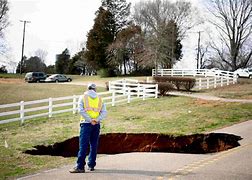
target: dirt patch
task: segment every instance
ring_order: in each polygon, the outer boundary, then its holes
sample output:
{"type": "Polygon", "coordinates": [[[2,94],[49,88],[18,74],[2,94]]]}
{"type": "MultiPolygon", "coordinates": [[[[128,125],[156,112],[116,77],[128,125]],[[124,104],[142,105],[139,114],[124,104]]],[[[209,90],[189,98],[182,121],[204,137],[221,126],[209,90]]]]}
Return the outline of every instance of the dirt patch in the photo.
{"type": "Polygon", "coordinates": [[[217,101],[212,101],[201,99],[197,99],[193,102],[197,105],[208,107],[215,107],[219,106],[223,104],[223,102],[217,101]]]}
{"type": "Polygon", "coordinates": [[[17,84],[18,83],[19,84],[24,83],[24,80],[22,79],[8,78],[0,78],[0,84],[17,84]]]}
{"type": "MultiPolygon", "coordinates": [[[[100,135],[100,139],[98,151],[99,154],[113,154],[135,152],[161,152],[182,153],[186,153],[201,154],[218,152],[222,151],[236,147],[240,145],[238,141],[242,139],[240,136],[229,134],[221,133],[199,134],[184,136],[180,136],[176,137],[169,135],[156,134],[144,133],[140,134],[114,133],[107,134],[100,135]]],[[[79,137],[73,137],[73,138],[57,143],[48,146],[40,145],[35,146],[34,149],[26,150],[25,153],[36,155],[47,155],[69,157],[76,157],[79,149],[79,137]]]]}

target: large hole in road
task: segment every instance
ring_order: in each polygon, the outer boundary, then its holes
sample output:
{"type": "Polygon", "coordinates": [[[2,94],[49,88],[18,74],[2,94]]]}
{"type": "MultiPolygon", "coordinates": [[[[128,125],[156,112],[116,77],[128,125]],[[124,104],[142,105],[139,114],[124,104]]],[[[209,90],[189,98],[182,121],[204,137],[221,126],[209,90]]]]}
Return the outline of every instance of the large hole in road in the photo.
{"type": "MultiPolygon", "coordinates": [[[[174,136],[161,134],[147,133],[134,134],[132,133],[109,133],[100,135],[98,151],[99,154],[113,154],[135,152],[160,152],[183,153],[203,154],[208,153],[219,152],[236,147],[241,145],[237,142],[243,138],[232,134],[219,133],[199,134],[181,136],[174,136]]],[[[52,145],[47,146],[41,145],[34,146],[34,149],[26,150],[25,153],[36,155],[47,155],[69,157],[76,157],[78,152],[79,146],[79,137],[73,137],[62,142],[58,142],[52,145]]]]}

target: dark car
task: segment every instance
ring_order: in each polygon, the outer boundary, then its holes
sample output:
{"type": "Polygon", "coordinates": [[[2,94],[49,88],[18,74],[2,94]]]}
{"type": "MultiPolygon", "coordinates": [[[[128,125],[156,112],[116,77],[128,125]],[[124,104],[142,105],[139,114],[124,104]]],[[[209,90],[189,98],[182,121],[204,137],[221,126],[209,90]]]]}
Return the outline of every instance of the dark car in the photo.
{"type": "Polygon", "coordinates": [[[66,76],[62,74],[55,74],[53,75],[52,75],[46,78],[45,81],[46,82],[69,82],[73,80],[71,78],[66,76]]]}
{"type": "Polygon", "coordinates": [[[44,82],[47,76],[44,72],[30,72],[26,73],[25,77],[25,81],[28,82],[44,82]]]}

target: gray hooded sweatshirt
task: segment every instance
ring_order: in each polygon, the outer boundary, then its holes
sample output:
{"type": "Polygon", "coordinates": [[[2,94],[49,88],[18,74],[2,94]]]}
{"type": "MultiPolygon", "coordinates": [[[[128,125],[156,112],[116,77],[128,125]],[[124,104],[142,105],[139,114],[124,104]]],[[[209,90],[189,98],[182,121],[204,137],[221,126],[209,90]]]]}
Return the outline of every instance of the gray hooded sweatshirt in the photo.
{"type": "MultiPolygon", "coordinates": [[[[78,103],[78,108],[80,115],[85,119],[79,123],[91,123],[91,118],[87,113],[84,108],[83,96],[80,96],[78,103]]],[[[104,103],[103,102],[102,107],[100,113],[97,119],[98,124],[99,123],[106,117],[107,113],[106,107],[104,103]]],[[[94,99],[95,98],[98,96],[96,92],[93,90],[89,90],[83,95],[88,95],[90,97],[94,99]]]]}

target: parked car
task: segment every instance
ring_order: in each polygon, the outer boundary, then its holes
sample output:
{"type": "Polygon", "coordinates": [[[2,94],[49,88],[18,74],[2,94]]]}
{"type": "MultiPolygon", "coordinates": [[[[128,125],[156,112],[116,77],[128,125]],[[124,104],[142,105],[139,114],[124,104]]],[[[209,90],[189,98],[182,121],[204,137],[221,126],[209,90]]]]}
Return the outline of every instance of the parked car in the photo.
{"type": "Polygon", "coordinates": [[[244,69],[240,69],[242,68],[238,69],[235,71],[234,72],[235,75],[237,75],[237,77],[244,77],[252,79],[252,69],[247,69],[249,68],[244,69]]]}
{"type": "Polygon", "coordinates": [[[221,70],[217,68],[212,68],[207,71],[207,75],[214,76],[218,76],[222,74],[222,70],[221,70]]]}
{"type": "Polygon", "coordinates": [[[62,74],[54,74],[50,76],[45,79],[45,82],[69,82],[73,80],[71,78],[66,76],[62,74]]]}
{"type": "Polygon", "coordinates": [[[27,73],[26,73],[25,77],[25,81],[30,83],[31,82],[44,82],[47,76],[44,72],[29,72],[27,73]]]}

